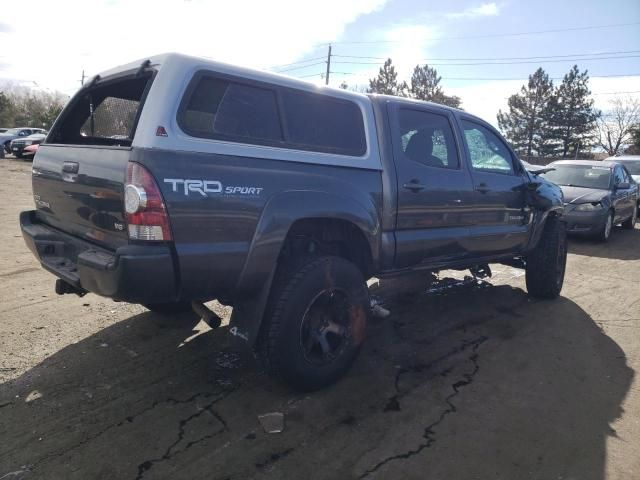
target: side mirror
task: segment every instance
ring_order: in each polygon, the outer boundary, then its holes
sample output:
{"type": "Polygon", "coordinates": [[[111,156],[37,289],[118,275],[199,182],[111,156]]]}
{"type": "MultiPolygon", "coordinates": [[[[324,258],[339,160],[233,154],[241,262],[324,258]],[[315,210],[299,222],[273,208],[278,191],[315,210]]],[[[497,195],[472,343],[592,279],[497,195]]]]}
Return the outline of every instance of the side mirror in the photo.
{"type": "Polygon", "coordinates": [[[617,183],[616,188],[617,190],[624,189],[629,189],[630,187],[630,183],[626,182],[622,182],[618,184],[617,183]]]}

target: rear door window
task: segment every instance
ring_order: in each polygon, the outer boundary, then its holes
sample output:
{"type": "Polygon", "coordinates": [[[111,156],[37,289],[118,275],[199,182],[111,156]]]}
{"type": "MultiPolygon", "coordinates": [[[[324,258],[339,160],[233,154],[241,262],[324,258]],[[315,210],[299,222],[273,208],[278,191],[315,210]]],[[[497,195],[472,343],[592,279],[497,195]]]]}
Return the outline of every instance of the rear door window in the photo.
{"type": "Polygon", "coordinates": [[[452,169],[459,169],[459,160],[452,128],[446,116],[430,112],[403,108],[399,110],[400,142],[405,158],[432,167],[452,169]]]}

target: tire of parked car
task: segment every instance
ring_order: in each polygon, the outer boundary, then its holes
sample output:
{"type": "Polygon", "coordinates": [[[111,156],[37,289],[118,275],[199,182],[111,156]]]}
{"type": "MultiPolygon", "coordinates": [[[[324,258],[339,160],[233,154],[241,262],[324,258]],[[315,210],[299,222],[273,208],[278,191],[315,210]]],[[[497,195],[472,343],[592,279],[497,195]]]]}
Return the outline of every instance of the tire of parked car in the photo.
{"type": "Polygon", "coordinates": [[[295,263],[293,267],[281,268],[275,278],[257,346],[257,352],[269,373],[295,389],[302,391],[313,391],[335,382],[348,370],[358,353],[365,334],[367,318],[370,307],[367,285],[358,267],[347,260],[336,256],[322,256],[295,263]]]}
{"type": "Polygon", "coordinates": [[[542,299],[553,299],[559,296],[563,284],[566,266],[567,250],[566,224],[557,217],[549,217],[546,222],[541,238],[536,248],[526,257],[526,285],[528,293],[534,297],[542,299]]]}
{"type": "Polygon", "coordinates": [[[614,225],[614,219],[615,215],[612,209],[611,210],[603,226],[600,231],[596,235],[596,239],[602,242],[607,242],[610,238],[614,225]]]}
{"type": "Polygon", "coordinates": [[[632,215],[629,219],[622,223],[622,228],[629,230],[633,230],[634,229],[637,222],[638,208],[639,207],[635,206],[632,215]]]}

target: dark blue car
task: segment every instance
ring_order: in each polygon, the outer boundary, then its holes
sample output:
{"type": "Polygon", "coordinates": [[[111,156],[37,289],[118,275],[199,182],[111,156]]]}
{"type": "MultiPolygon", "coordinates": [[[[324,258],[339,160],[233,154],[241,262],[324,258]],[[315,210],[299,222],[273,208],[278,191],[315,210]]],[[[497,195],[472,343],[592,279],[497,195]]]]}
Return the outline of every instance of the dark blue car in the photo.
{"type": "Polygon", "coordinates": [[[550,164],[555,170],[545,173],[544,177],[560,186],[565,197],[565,218],[567,222],[567,233],[591,236],[606,242],[610,237],[613,227],[620,224],[627,229],[634,229],[637,218],[638,187],[627,170],[622,164],[612,161],[565,160],[550,164]]]}

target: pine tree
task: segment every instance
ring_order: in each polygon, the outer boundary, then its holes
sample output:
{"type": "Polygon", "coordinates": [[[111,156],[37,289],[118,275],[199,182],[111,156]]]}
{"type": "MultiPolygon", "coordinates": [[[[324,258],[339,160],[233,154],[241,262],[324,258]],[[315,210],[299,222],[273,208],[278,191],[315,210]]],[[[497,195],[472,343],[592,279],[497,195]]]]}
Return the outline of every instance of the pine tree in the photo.
{"type": "Polygon", "coordinates": [[[408,88],[406,82],[398,83],[397,74],[390,58],[388,58],[380,69],[377,77],[369,80],[369,86],[368,93],[374,93],[399,96],[406,97],[408,88]]]}
{"type": "Polygon", "coordinates": [[[431,68],[426,64],[422,66],[416,65],[413,72],[410,83],[409,96],[420,100],[429,101],[449,106],[460,109],[461,101],[460,97],[445,95],[440,84],[441,78],[438,74],[436,68],[431,68]]]}
{"type": "Polygon", "coordinates": [[[550,118],[551,128],[549,151],[563,158],[577,154],[577,149],[582,149],[583,151],[591,145],[593,139],[597,120],[601,114],[593,107],[594,101],[590,96],[588,71],[580,72],[576,64],[564,77],[562,82],[557,89],[550,102],[550,108],[551,114],[550,118]]]}
{"type": "Polygon", "coordinates": [[[533,155],[542,156],[546,153],[545,145],[549,131],[550,102],[553,97],[553,84],[548,75],[542,68],[538,68],[533,74],[529,76],[528,84],[522,86],[520,92],[509,97],[508,102],[509,111],[504,113],[500,110],[497,116],[499,126],[516,151],[528,158],[533,155]]]}

